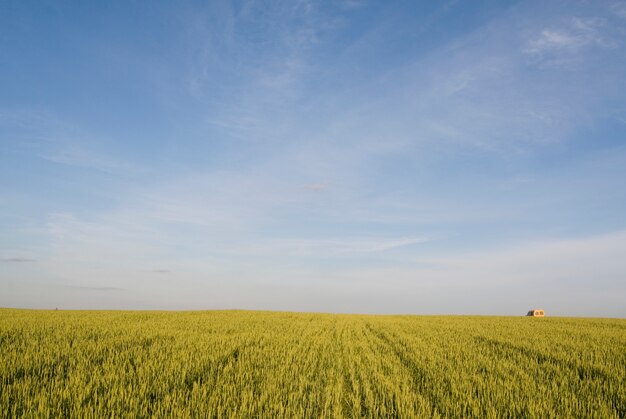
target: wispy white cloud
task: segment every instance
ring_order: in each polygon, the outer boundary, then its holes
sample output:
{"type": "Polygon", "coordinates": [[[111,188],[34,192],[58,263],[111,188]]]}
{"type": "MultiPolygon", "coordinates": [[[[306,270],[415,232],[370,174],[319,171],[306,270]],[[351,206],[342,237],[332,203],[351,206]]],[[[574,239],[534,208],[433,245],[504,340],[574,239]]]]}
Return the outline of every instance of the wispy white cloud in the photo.
{"type": "Polygon", "coordinates": [[[328,184],[326,183],[312,183],[304,185],[304,188],[313,191],[322,191],[328,188],[328,184]]]}
{"type": "MultiPolygon", "coordinates": [[[[143,223],[138,219],[128,219],[123,216],[106,215],[90,220],[84,220],[72,214],[66,213],[57,213],[49,216],[47,223],[47,239],[49,243],[49,249],[44,260],[49,272],[58,277],[73,277],[73,273],[85,268],[95,272],[102,272],[97,276],[101,277],[120,269],[135,269],[141,261],[148,260],[152,261],[158,260],[161,256],[159,240],[162,236],[152,224],[143,223]]],[[[84,280],[92,280],[87,276],[84,280]]]]}
{"type": "Polygon", "coordinates": [[[138,168],[136,164],[132,164],[102,152],[97,152],[87,148],[78,141],[73,141],[63,140],[64,144],[60,144],[54,149],[49,152],[42,152],[41,157],[52,162],[81,168],[90,169],[112,174],[120,174],[138,173],[138,168]]]}
{"type": "Polygon", "coordinates": [[[307,53],[313,45],[318,44],[318,32],[324,23],[315,4],[305,1],[280,4],[263,5],[263,12],[257,10],[260,6],[253,2],[245,2],[238,6],[221,3],[212,3],[207,9],[196,9],[183,15],[185,46],[189,52],[189,66],[188,84],[193,95],[197,97],[205,97],[208,91],[219,102],[228,120],[232,110],[229,105],[233,104],[233,98],[240,104],[239,111],[255,109],[255,101],[250,100],[251,96],[264,94],[267,100],[287,100],[300,90],[300,80],[309,70],[307,53]],[[222,86],[214,84],[214,77],[225,75],[233,82],[222,86]]]}
{"type": "Polygon", "coordinates": [[[36,260],[37,259],[26,257],[19,256],[15,257],[6,257],[0,258],[0,262],[13,263],[20,263],[35,262],[36,260]]]}
{"type": "Polygon", "coordinates": [[[104,287],[90,286],[66,285],[65,287],[72,289],[85,290],[89,291],[104,292],[118,291],[122,291],[126,290],[124,288],[116,287],[110,287],[102,286],[104,287]]]}
{"type": "Polygon", "coordinates": [[[340,4],[342,8],[349,9],[357,9],[362,7],[366,5],[368,3],[364,0],[343,0],[338,3],[340,4]]]}
{"type": "Polygon", "coordinates": [[[569,23],[560,28],[549,28],[543,29],[539,35],[528,41],[527,45],[523,52],[528,54],[539,55],[547,53],[556,53],[564,51],[573,52],[587,46],[597,46],[605,48],[614,48],[618,45],[616,41],[611,39],[604,35],[603,30],[607,25],[606,20],[598,18],[572,18],[569,23]]]}
{"type": "Polygon", "coordinates": [[[315,239],[262,239],[240,244],[232,250],[246,254],[271,254],[275,256],[284,255],[305,256],[315,258],[320,258],[332,256],[338,257],[352,255],[384,252],[403,247],[427,242],[429,239],[425,237],[393,238],[354,238],[347,237],[343,238],[315,239]]]}
{"type": "Polygon", "coordinates": [[[626,19],[626,2],[620,1],[613,3],[610,8],[610,9],[613,13],[615,15],[623,19],[626,19]]]}
{"type": "Polygon", "coordinates": [[[106,146],[110,141],[97,135],[92,134],[75,124],[57,116],[50,112],[37,110],[19,110],[5,109],[0,112],[0,128],[7,130],[6,146],[19,149],[23,149],[34,153],[43,159],[61,164],[86,169],[90,169],[111,174],[129,175],[145,172],[146,168],[135,162],[131,162],[122,157],[111,154],[106,146]]]}

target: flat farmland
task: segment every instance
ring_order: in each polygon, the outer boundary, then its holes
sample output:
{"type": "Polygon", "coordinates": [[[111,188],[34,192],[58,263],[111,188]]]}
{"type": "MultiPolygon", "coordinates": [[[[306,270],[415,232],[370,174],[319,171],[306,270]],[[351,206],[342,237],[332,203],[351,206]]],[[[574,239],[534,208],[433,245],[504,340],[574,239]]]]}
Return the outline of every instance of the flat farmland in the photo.
{"type": "Polygon", "coordinates": [[[386,316],[237,311],[172,312],[74,311],[41,311],[2,309],[0,315],[0,415],[9,417],[317,417],[626,417],[626,319],[611,319],[442,316],[386,316]]]}

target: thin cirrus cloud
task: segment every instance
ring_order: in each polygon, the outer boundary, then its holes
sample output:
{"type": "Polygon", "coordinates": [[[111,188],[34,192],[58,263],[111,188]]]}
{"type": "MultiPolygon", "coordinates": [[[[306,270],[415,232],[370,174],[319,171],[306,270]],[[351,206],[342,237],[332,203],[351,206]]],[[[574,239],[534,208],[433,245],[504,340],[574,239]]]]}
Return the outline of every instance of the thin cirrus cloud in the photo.
{"type": "Polygon", "coordinates": [[[326,190],[328,188],[328,184],[324,183],[310,183],[312,184],[308,184],[304,185],[304,188],[313,191],[318,192],[326,190]]]}
{"type": "Polygon", "coordinates": [[[293,255],[304,255],[314,257],[325,257],[366,254],[390,251],[395,249],[418,244],[425,243],[430,240],[425,237],[417,237],[393,239],[383,238],[349,238],[305,239],[287,239],[261,240],[237,247],[230,250],[235,252],[269,254],[286,256],[293,255]]]}
{"type": "Polygon", "coordinates": [[[626,19],[626,2],[617,2],[611,5],[611,9],[615,15],[624,19],[626,19]]]}
{"type": "Polygon", "coordinates": [[[529,42],[524,52],[530,54],[540,54],[562,50],[567,50],[574,51],[586,46],[597,46],[605,48],[618,48],[617,42],[603,34],[603,30],[607,27],[606,21],[602,19],[592,18],[588,19],[572,18],[570,22],[562,28],[558,29],[554,28],[543,29],[540,35],[529,42]]]}
{"type": "Polygon", "coordinates": [[[65,286],[68,288],[79,290],[93,291],[100,292],[110,292],[125,291],[125,289],[124,288],[116,287],[110,287],[104,286],[100,287],[96,286],[88,286],[70,285],[65,286]]]}
{"type": "Polygon", "coordinates": [[[52,162],[82,168],[91,169],[112,174],[128,174],[137,173],[138,169],[135,165],[121,161],[114,157],[108,156],[100,152],[95,152],[86,148],[77,145],[78,141],[72,144],[56,146],[54,150],[41,154],[42,158],[52,162]]]}
{"type": "Polygon", "coordinates": [[[0,262],[11,263],[22,263],[35,262],[36,260],[37,259],[26,257],[3,257],[5,258],[0,258],[0,262]]]}
{"type": "Polygon", "coordinates": [[[110,174],[125,176],[145,173],[146,168],[143,164],[136,162],[132,163],[117,154],[106,150],[111,146],[111,142],[82,128],[67,118],[62,118],[49,111],[19,109],[15,110],[0,110],[0,128],[6,130],[7,135],[20,141],[15,141],[15,150],[27,154],[32,153],[34,157],[45,161],[82,169],[88,169],[110,174]]]}

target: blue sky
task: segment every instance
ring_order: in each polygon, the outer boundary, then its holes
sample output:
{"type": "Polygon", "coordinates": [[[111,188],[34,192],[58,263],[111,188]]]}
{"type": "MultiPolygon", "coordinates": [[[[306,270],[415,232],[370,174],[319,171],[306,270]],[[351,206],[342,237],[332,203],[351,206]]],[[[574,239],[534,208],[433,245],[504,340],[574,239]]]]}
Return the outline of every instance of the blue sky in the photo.
{"type": "Polygon", "coordinates": [[[0,307],[115,309],[217,309],[226,308],[381,313],[520,315],[537,306],[554,315],[626,317],[626,2],[526,1],[445,2],[299,1],[126,2],[8,1],[0,3],[0,307]]]}

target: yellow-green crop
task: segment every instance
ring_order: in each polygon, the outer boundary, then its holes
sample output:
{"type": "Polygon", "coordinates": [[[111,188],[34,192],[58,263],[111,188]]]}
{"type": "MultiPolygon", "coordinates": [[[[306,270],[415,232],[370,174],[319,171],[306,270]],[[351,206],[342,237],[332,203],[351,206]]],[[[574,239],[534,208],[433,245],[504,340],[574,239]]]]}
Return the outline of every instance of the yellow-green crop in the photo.
{"type": "Polygon", "coordinates": [[[0,413],[5,417],[423,417],[626,417],[626,320],[560,318],[376,316],[230,311],[183,312],[31,311],[0,309],[0,413]]]}

